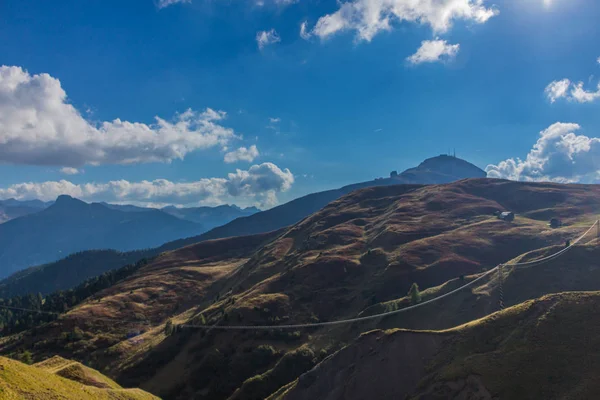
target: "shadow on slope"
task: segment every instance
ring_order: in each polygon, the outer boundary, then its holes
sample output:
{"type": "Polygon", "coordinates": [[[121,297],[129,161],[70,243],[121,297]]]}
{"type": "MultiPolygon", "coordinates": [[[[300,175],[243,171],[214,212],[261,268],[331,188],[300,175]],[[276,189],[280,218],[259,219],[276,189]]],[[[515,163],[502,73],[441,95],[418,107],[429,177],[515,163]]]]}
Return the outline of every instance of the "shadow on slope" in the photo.
{"type": "Polygon", "coordinates": [[[329,400],[348,400],[369,398],[386,399],[408,398],[429,400],[455,398],[470,400],[481,399],[560,399],[599,398],[600,392],[597,377],[600,366],[600,356],[596,351],[600,343],[597,332],[600,327],[600,292],[579,292],[554,294],[525,302],[489,316],[446,331],[418,331],[394,330],[369,332],[269,398],[290,400],[313,398],[329,400]]]}

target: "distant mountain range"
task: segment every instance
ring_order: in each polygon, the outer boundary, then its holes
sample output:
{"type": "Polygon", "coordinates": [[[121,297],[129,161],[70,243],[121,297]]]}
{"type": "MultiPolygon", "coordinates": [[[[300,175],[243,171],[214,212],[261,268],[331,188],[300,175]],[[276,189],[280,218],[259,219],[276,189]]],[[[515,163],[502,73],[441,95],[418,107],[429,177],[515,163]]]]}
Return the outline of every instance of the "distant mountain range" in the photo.
{"type": "Polygon", "coordinates": [[[20,201],[13,199],[9,199],[5,200],[0,200],[0,224],[9,220],[33,213],[40,211],[52,204],[52,202],[43,202],[39,200],[20,201]]]}
{"type": "Polygon", "coordinates": [[[261,210],[255,207],[240,208],[234,205],[223,205],[215,207],[206,207],[180,208],[172,206],[165,207],[160,210],[178,218],[202,224],[207,230],[220,226],[237,218],[249,216],[260,212],[261,210]]]}
{"type": "MultiPolygon", "coordinates": [[[[486,177],[485,172],[471,163],[451,156],[443,155],[426,160],[416,167],[407,170],[399,174],[392,173],[389,178],[382,178],[346,186],[341,188],[307,195],[266,211],[258,212],[248,216],[242,216],[199,235],[203,231],[201,227],[195,227],[199,232],[183,235],[187,228],[181,228],[180,235],[172,241],[164,240],[156,245],[166,243],[161,246],[149,249],[150,245],[136,247],[148,249],[132,255],[128,253],[117,256],[109,254],[102,263],[93,263],[93,269],[87,261],[90,257],[85,254],[80,254],[73,258],[52,261],[73,252],[84,250],[82,240],[76,240],[80,245],[75,249],[56,251],[52,237],[45,241],[44,235],[49,235],[51,230],[47,230],[45,234],[34,234],[36,224],[23,223],[19,248],[10,249],[11,245],[4,240],[2,228],[11,223],[0,224],[0,276],[5,276],[25,267],[45,263],[49,264],[33,267],[0,282],[0,295],[4,296],[35,292],[47,293],[52,290],[65,289],[99,273],[125,265],[124,259],[129,263],[144,257],[151,257],[165,251],[173,250],[188,245],[206,240],[268,232],[296,223],[346,194],[358,189],[373,186],[386,186],[398,184],[421,183],[446,183],[468,178],[486,177]],[[42,261],[33,261],[35,257],[27,252],[33,242],[45,245],[44,241],[48,243],[51,256],[42,261]],[[18,263],[8,264],[2,260],[18,258],[18,263]],[[70,269],[75,268],[78,263],[78,274],[68,274],[70,269]],[[11,255],[5,256],[2,251],[7,251],[11,255]],[[30,239],[33,234],[36,240],[30,239]]],[[[95,206],[137,217],[150,211],[161,213],[169,217],[187,218],[193,221],[208,212],[206,207],[183,209],[168,208],[161,210],[154,210],[131,206],[96,204],[95,206]]],[[[97,240],[86,243],[87,249],[124,249],[108,240],[102,240],[103,233],[98,235],[97,240]]],[[[250,213],[258,210],[254,208],[240,209],[234,206],[223,206],[212,209],[219,214],[231,219],[234,215],[231,210],[250,213]]],[[[145,243],[156,242],[167,236],[151,233],[158,229],[155,222],[142,236],[146,237],[145,243]]],[[[211,216],[203,226],[215,223],[211,216]]],[[[120,235],[126,238],[127,234],[120,235]]]]}
{"type": "Polygon", "coordinates": [[[55,261],[75,252],[96,249],[112,249],[120,251],[154,248],[172,240],[197,235],[219,224],[223,224],[238,216],[249,215],[258,209],[252,208],[243,210],[233,206],[209,207],[187,209],[174,209],[162,210],[146,208],[96,203],[89,204],[63,194],[52,205],[35,201],[29,202],[5,201],[7,209],[28,209],[29,213],[0,224],[0,278],[27,267],[55,261]]]}

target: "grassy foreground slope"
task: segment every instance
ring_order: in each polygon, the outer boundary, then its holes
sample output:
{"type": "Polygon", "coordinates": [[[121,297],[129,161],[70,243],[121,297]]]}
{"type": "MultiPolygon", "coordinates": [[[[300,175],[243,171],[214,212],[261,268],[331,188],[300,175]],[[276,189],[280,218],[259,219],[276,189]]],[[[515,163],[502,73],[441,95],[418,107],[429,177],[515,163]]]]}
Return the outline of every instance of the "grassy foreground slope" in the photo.
{"type": "Polygon", "coordinates": [[[600,355],[597,351],[600,345],[600,292],[579,292],[554,294],[525,302],[489,316],[446,331],[408,331],[402,330],[374,331],[366,334],[272,396],[272,400],[291,400],[313,398],[329,400],[376,398],[381,399],[403,398],[437,400],[456,398],[467,400],[483,399],[592,399],[600,397],[600,355]]]}
{"type": "MultiPolygon", "coordinates": [[[[380,327],[398,327],[414,329],[445,329],[486,315],[497,309],[497,286],[493,277],[469,291],[452,296],[450,302],[424,309],[423,314],[403,314],[374,323],[295,331],[228,331],[189,329],[166,330],[167,320],[174,324],[271,325],[338,320],[406,305],[408,287],[417,281],[427,298],[459,286],[488,268],[538,248],[557,245],[522,257],[536,257],[551,253],[591,225],[600,209],[600,188],[596,186],[523,183],[481,179],[431,186],[405,185],[369,188],[350,193],[291,227],[273,233],[203,242],[165,253],[127,279],[93,296],[53,323],[6,341],[0,349],[4,354],[28,347],[38,360],[56,352],[108,372],[120,385],[141,387],[166,399],[264,399],[351,341],[362,332],[380,327]],[[510,209],[518,214],[513,224],[496,219],[492,212],[510,209]],[[554,216],[562,218],[565,226],[551,230],[547,221],[554,216]]],[[[571,257],[585,257],[576,279],[567,288],[539,279],[539,270],[506,271],[505,295],[508,303],[563,290],[599,290],[590,272],[596,258],[592,246],[589,253],[568,252],[571,257]]],[[[428,354],[429,338],[415,348],[428,354]]],[[[560,264],[564,272],[570,264],[560,264]]]]}
{"type": "MultiPolygon", "coordinates": [[[[43,400],[150,400],[159,398],[139,389],[124,389],[115,383],[110,384],[108,388],[102,388],[79,381],[80,375],[64,376],[60,372],[74,364],[81,365],[77,363],[61,361],[62,368],[52,371],[48,364],[30,366],[8,358],[0,357],[0,398],[7,400],[36,399],[43,400]]],[[[81,366],[86,376],[94,376],[94,382],[102,381],[111,382],[99,373],[86,367],[81,366]]]]}

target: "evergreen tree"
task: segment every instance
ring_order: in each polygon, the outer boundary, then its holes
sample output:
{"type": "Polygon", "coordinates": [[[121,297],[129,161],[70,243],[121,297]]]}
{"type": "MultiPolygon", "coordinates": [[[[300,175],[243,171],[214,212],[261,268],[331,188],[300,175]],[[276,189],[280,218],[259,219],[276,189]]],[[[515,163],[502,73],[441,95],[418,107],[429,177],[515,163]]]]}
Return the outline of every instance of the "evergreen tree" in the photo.
{"type": "Polygon", "coordinates": [[[408,293],[408,295],[411,301],[411,304],[416,304],[421,302],[421,296],[418,285],[417,283],[413,283],[408,293]]]}
{"type": "Polygon", "coordinates": [[[20,361],[26,364],[31,365],[33,362],[32,356],[30,351],[26,350],[20,355],[20,361]]]}
{"type": "Polygon", "coordinates": [[[170,336],[173,332],[173,324],[171,319],[170,319],[166,322],[164,331],[165,335],[170,336]]]}

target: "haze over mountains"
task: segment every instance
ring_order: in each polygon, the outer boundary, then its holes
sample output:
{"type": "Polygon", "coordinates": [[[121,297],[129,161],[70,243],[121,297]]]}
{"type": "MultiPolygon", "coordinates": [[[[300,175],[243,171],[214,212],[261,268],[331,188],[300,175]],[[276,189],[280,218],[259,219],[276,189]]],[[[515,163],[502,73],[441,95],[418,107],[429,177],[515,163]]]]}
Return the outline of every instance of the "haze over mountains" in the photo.
{"type": "Polygon", "coordinates": [[[9,202],[8,208],[29,206],[30,214],[0,224],[0,276],[3,277],[24,268],[54,261],[80,251],[94,249],[111,249],[121,251],[152,248],[176,239],[197,235],[220,223],[226,223],[237,216],[248,215],[257,210],[253,208],[243,210],[237,207],[223,206],[216,208],[205,207],[201,209],[175,210],[169,209],[165,211],[125,205],[124,206],[95,203],[89,204],[68,196],[61,196],[49,206],[40,202],[9,202]],[[11,206],[10,204],[25,204],[22,206],[11,206]],[[33,211],[33,205],[39,207],[33,211]]]}
{"type": "MultiPolygon", "coordinates": [[[[127,205],[88,204],[63,196],[60,203],[40,213],[0,225],[0,276],[5,276],[24,268],[54,261],[78,251],[94,249],[111,249],[121,251],[156,248],[135,254],[140,258],[205,240],[267,232],[279,229],[297,222],[344,195],[361,188],[376,186],[386,186],[407,183],[445,183],[467,178],[478,178],[486,176],[485,172],[467,161],[452,156],[442,155],[426,160],[416,167],[390,177],[350,185],[337,189],[311,194],[259,213],[257,208],[242,209],[232,206],[185,208],[166,207],[161,210],[149,209],[127,205]],[[32,251],[25,251],[31,244],[39,242],[42,246],[32,251]],[[101,222],[92,210],[106,216],[101,222]],[[222,225],[205,232],[206,228],[217,224],[222,225]]],[[[49,288],[55,290],[67,288],[62,281],[75,284],[100,272],[97,267],[73,275],[81,278],[78,282],[62,278],[65,265],[72,265],[72,260],[31,269],[5,282],[0,282],[0,293],[21,294],[29,291],[47,293],[49,288]],[[6,292],[8,284],[13,288],[6,292]],[[12,284],[18,280],[18,285],[12,284]]],[[[107,257],[103,269],[107,270],[122,266],[117,260],[132,259],[129,255],[114,257],[106,253],[107,257]]],[[[85,269],[88,264],[83,262],[81,268],[85,269]]],[[[90,258],[83,255],[82,259],[90,258]]]]}
{"type": "Polygon", "coordinates": [[[33,213],[40,211],[49,206],[52,202],[43,202],[39,200],[20,201],[13,199],[8,199],[4,200],[0,200],[0,224],[9,220],[33,213]]]}

